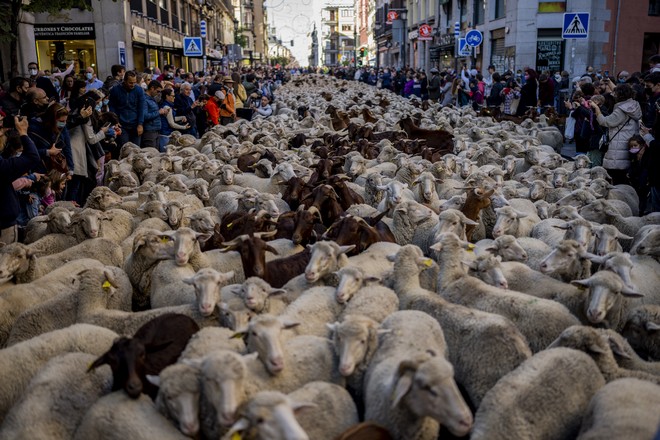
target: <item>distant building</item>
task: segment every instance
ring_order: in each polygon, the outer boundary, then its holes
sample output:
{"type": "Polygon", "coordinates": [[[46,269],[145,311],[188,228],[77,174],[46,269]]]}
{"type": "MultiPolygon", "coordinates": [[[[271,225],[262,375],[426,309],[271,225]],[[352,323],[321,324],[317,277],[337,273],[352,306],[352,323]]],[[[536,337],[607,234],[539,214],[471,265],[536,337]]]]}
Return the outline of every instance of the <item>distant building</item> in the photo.
{"type": "Polygon", "coordinates": [[[322,26],[321,37],[321,56],[322,64],[329,66],[347,65],[355,63],[355,39],[356,29],[354,0],[331,0],[324,3],[321,13],[322,18],[321,21],[322,26]]]}

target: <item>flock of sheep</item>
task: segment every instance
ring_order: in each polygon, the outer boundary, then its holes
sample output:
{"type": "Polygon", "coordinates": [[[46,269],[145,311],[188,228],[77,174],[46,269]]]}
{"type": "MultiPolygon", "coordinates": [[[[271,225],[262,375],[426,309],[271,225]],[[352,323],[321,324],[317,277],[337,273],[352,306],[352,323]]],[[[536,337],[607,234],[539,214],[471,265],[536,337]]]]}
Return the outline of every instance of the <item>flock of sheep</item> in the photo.
{"type": "Polygon", "coordinates": [[[640,217],[637,197],[632,187],[611,184],[604,168],[590,166],[585,155],[568,162],[559,155],[563,136],[544,119],[517,124],[477,116],[471,109],[442,108],[333,78],[313,75],[299,78],[279,89],[273,118],[217,127],[199,139],[175,134],[166,154],[129,144],[106,167],[106,186],[96,188],[81,209],[61,201],[28,224],[26,242],[0,246],[0,439],[288,439],[436,439],[468,436],[473,439],[653,439],[660,425],[660,212],[640,217]]]}

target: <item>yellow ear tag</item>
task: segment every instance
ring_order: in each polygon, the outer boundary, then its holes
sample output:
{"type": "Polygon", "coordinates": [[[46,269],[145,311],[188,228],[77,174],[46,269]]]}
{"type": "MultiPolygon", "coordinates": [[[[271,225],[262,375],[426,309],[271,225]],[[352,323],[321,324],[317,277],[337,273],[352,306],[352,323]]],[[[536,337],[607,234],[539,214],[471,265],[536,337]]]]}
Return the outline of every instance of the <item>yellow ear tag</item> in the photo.
{"type": "Polygon", "coordinates": [[[475,245],[471,243],[469,243],[467,248],[467,252],[473,252],[475,247],[475,245]]]}
{"type": "Polygon", "coordinates": [[[242,440],[242,437],[240,433],[236,432],[232,434],[231,440],[242,440]]]}
{"type": "Polygon", "coordinates": [[[424,265],[427,267],[431,267],[433,263],[433,260],[429,259],[425,259],[427,260],[424,260],[424,265]]]}
{"type": "Polygon", "coordinates": [[[162,243],[166,243],[169,242],[169,237],[161,237],[161,241],[162,243]]]}
{"type": "Polygon", "coordinates": [[[109,288],[111,287],[111,283],[110,282],[106,280],[102,285],[103,288],[109,288]]]}
{"type": "Polygon", "coordinates": [[[227,229],[231,229],[233,225],[233,223],[230,223],[226,225],[227,229]]]}
{"type": "Polygon", "coordinates": [[[230,339],[239,339],[243,338],[244,334],[242,333],[237,333],[233,335],[232,335],[230,339]]]}

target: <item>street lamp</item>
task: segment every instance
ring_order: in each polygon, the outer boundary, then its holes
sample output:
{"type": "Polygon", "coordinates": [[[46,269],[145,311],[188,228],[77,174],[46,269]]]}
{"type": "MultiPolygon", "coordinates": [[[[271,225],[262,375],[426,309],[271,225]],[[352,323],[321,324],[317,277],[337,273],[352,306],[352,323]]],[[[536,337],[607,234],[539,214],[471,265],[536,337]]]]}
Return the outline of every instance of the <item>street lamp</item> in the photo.
{"type": "Polygon", "coordinates": [[[400,17],[403,22],[403,27],[402,34],[403,32],[402,51],[402,58],[403,60],[402,67],[405,71],[406,63],[406,55],[407,37],[408,39],[407,32],[407,9],[405,9],[400,12],[400,17]]]}
{"type": "MultiPolygon", "coordinates": [[[[207,16],[205,8],[206,8],[206,0],[196,0],[200,7],[200,18],[202,21],[206,21],[207,16]]],[[[206,43],[206,35],[200,35],[202,37],[203,62],[203,69],[206,73],[207,66],[206,43]]],[[[200,34],[202,29],[201,26],[201,21],[200,24],[200,34]]]]}

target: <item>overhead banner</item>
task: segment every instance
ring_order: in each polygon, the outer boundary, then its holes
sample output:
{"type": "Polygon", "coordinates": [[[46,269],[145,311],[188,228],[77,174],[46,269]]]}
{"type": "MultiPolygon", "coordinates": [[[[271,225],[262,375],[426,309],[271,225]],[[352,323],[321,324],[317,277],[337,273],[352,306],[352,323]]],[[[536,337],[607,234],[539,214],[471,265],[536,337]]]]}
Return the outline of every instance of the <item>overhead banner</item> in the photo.
{"type": "Polygon", "coordinates": [[[94,23],[85,23],[83,24],[34,24],[34,34],[35,40],[42,40],[83,39],[95,39],[95,28],[94,23]]]}

